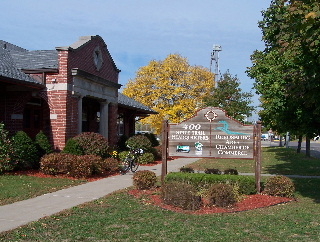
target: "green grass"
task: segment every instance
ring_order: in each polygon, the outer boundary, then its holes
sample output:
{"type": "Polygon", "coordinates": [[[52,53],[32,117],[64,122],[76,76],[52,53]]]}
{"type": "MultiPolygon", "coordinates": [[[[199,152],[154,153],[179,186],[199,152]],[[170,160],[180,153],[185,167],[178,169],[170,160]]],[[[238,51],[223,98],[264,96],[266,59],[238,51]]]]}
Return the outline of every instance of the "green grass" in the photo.
{"type": "Polygon", "coordinates": [[[272,207],[237,213],[202,215],[195,215],[176,213],[145,204],[129,195],[124,191],[117,192],[101,199],[85,204],[44,219],[29,224],[13,231],[0,234],[0,241],[262,241],[320,241],[320,224],[319,220],[320,208],[320,190],[311,188],[320,188],[320,179],[294,179],[297,186],[297,201],[272,207]]]}
{"type": "MultiPolygon", "coordinates": [[[[304,155],[306,154],[297,154],[294,149],[287,149],[283,147],[269,147],[263,148],[262,157],[262,174],[271,174],[294,175],[301,175],[320,176],[320,159],[314,158],[313,157],[309,158],[304,155]]],[[[219,159],[212,159],[206,158],[189,165],[186,167],[191,167],[195,170],[203,171],[207,168],[214,168],[219,169],[222,171],[229,168],[233,168],[237,169],[241,173],[254,173],[254,160],[247,160],[219,159]]]]}
{"type": "MultiPolygon", "coordinates": [[[[271,207],[236,213],[201,215],[181,214],[159,208],[136,199],[129,195],[126,190],[116,192],[98,200],[78,206],[49,217],[44,218],[8,232],[0,233],[0,241],[114,241],[288,241],[320,241],[320,179],[293,178],[296,188],[295,196],[297,201],[271,207]]],[[[265,160],[263,166],[264,172],[270,172],[274,169],[286,173],[291,172],[298,175],[311,174],[318,174],[319,170],[315,168],[320,161],[316,159],[309,159],[283,148],[264,148],[263,153],[264,159],[270,160],[267,164],[265,160]]],[[[250,166],[243,161],[241,169],[239,167],[239,160],[230,161],[226,163],[221,163],[221,169],[237,167],[240,172],[249,172],[250,166]]]]}
{"type": "Polygon", "coordinates": [[[11,203],[35,197],[47,193],[56,191],[61,189],[80,184],[86,182],[82,180],[75,180],[56,178],[42,178],[23,175],[20,176],[16,175],[0,175],[0,205],[10,204],[11,203]]]}

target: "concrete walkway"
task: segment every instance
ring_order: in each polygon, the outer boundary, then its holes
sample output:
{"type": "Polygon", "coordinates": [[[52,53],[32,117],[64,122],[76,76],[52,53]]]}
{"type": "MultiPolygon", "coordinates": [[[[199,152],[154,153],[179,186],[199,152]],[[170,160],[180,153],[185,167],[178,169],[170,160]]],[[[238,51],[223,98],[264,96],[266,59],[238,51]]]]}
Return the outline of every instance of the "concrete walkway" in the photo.
{"type": "MultiPolygon", "coordinates": [[[[6,231],[14,229],[30,222],[39,220],[41,218],[52,215],[59,212],[87,202],[92,201],[107,195],[113,192],[133,185],[132,180],[133,173],[130,172],[124,175],[114,176],[95,181],[50,193],[30,199],[3,206],[0,206],[0,233],[6,231]]],[[[196,161],[200,158],[179,158],[168,162],[168,172],[179,171],[180,168],[196,161]]],[[[157,177],[161,175],[161,171],[162,165],[161,164],[154,166],[143,166],[139,167],[139,170],[150,170],[156,173],[157,177]]],[[[288,177],[311,178],[320,178],[317,176],[302,176],[288,175],[288,177]]],[[[254,173],[242,173],[239,175],[254,175],[254,173]]],[[[271,174],[262,174],[262,176],[276,176],[271,174]]]]}
{"type": "MultiPolygon", "coordinates": [[[[52,215],[59,212],[87,202],[95,200],[113,192],[133,185],[132,180],[133,173],[130,172],[124,175],[113,176],[96,181],[57,191],[57,192],[50,193],[30,199],[3,206],[0,206],[0,233],[6,231],[14,229],[30,222],[39,220],[41,218],[52,215]]],[[[168,172],[175,171],[179,171],[180,167],[195,162],[199,158],[180,158],[172,161],[168,161],[168,172]]],[[[156,173],[157,177],[161,175],[161,164],[154,166],[143,166],[139,167],[139,170],[150,170],[156,173]]]]}

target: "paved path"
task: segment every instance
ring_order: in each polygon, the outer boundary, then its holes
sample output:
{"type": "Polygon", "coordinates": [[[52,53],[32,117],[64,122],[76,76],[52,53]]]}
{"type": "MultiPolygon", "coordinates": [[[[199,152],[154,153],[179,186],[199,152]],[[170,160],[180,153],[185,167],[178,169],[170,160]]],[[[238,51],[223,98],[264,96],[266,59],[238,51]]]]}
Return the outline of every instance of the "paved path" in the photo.
{"type": "MultiPolygon", "coordinates": [[[[14,229],[30,222],[39,220],[41,218],[52,215],[59,212],[87,202],[92,201],[109,194],[117,190],[123,189],[132,185],[132,179],[133,173],[130,172],[124,175],[113,176],[96,181],[61,190],[51,193],[45,194],[41,196],[7,205],[0,206],[0,233],[6,231],[14,229]]],[[[172,161],[168,161],[168,172],[177,171],[183,166],[195,162],[199,158],[180,158],[172,161]]],[[[154,166],[143,166],[138,169],[141,170],[150,170],[156,173],[157,177],[161,175],[161,164],[154,166]]],[[[292,175],[291,177],[320,178],[315,176],[308,177],[302,176],[296,176],[292,175]]],[[[241,175],[254,175],[254,173],[241,173],[241,175]]],[[[274,176],[271,174],[262,174],[262,176],[274,176]]]]}
{"type": "MultiPolygon", "coordinates": [[[[0,233],[6,231],[13,229],[44,217],[52,215],[66,209],[68,209],[83,203],[95,200],[117,190],[132,186],[132,173],[130,172],[124,175],[113,176],[96,181],[61,190],[51,193],[45,194],[41,196],[7,205],[0,206],[0,233]]],[[[168,172],[173,171],[178,171],[180,167],[198,160],[198,158],[180,158],[172,161],[168,161],[168,172]]],[[[150,170],[156,173],[157,177],[161,175],[161,164],[154,166],[143,166],[138,169],[141,170],[150,170]]]]}

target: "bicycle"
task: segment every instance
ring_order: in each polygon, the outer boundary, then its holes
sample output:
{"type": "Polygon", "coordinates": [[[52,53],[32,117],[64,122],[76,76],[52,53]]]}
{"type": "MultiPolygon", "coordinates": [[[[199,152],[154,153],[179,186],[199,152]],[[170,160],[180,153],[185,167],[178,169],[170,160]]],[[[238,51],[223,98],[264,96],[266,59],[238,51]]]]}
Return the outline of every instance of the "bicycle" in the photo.
{"type": "Polygon", "coordinates": [[[120,162],[122,163],[120,165],[120,171],[122,174],[126,174],[130,169],[132,172],[136,172],[137,168],[138,170],[139,164],[138,158],[142,153],[143,155],[143,150],[141,149],[130,149],[128,154],[124,160],[120,162]]]}

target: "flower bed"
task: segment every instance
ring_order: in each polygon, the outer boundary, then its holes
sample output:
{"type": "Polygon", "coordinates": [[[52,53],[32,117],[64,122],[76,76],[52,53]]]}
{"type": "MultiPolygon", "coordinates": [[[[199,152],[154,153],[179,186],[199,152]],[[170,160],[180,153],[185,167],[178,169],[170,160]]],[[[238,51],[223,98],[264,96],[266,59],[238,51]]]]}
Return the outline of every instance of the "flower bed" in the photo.
{"type": "Polygon", "coordinates": [[[246,195],[244,199],[243,199],[234,206],[228,208],[224,208],[213,206],[207,206],[205,202],[201,209],[193,211],[189,210],[186,210],[165,204],[163,202],[160,195],[160,188],[149,190],[140,190],[134,189],[129,191],[129,194],[139,199],[145,204],[149,205],[151,204],[162,208],[168,210],[176,212],[194,214],[201,214],[224,213],[229,213],[245,211],[277,205],[287,203],[295,200],[293,198],[277,197],[259,194],[251,195],[246,195]]]}

